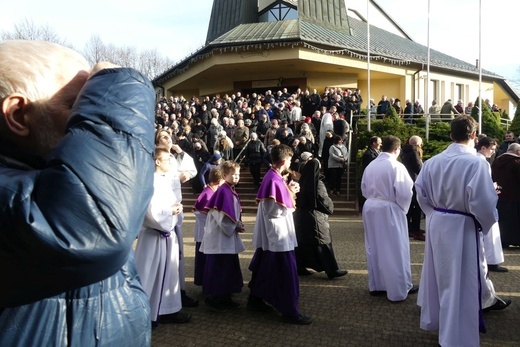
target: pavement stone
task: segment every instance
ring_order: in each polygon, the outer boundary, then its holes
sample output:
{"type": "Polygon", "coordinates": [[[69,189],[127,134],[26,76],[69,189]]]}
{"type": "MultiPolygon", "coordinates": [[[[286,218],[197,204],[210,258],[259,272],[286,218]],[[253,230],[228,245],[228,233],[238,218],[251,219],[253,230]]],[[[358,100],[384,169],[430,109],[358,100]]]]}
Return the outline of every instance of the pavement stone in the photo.
{"type": "MultiPolygon", "coordinates": [[[[379,347],[394,346],[398,347],[437,346],[437,332],[425,332],[419,328],[420,309],[416,304],[417,295],[410,295],[408,299],[399,303],[392,303],[384,297],[373,297],[369,295],[362,219],[356,216],[340,217],[331,216],[330,223],[334,249],[340,268],[350,271],[346,276],[331,280],[323,273],[300,277],[300,311],[315,318],[313,324],[306,326],[298,326],[282,323],[277,312],[261,313],[251,312],[245,309],[249,292],[247,285],[251,276],[248,266],[254,251],[251,244],[255,215],[243,215],[247,231],[241,235],[247,250],[239,255],[245,284],[242,293],[234,295],[234,299],[242,304],[240,308],[222,314],[211,312],[204,306],[202,288],[193,284],[194,243],[193,239],[194,217],[188,211],[183,226],[186,262],[187,294],[198,298],[201,303],[198,307],[182,309],[193,314],[191,323],[181,325],[169,324],[161,325],[152,331],[152,346],[328,346],[370,346],[379,347]]],[[[490,273],[498,296],[514,300],[507,310],[483,313],[488,332],[481,335],[481,346],[520,346],[520,330],[516,324],[520,319],[520,280],[520,248],[505,249],[505,267],[509,268],[509,273],[490,273]]],[[[424,252],[424,242],[410,239],[413,284],[419,282],[424,252]]]]}

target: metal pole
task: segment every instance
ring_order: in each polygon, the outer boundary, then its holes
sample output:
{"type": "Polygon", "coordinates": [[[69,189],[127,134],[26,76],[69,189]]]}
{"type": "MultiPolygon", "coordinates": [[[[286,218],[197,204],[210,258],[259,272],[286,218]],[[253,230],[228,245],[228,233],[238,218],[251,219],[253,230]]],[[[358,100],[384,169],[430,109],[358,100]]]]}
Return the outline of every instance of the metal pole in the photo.
{"type": "MultiPolygon", "coordinates": [[[[347,198],[346,196],[347,201],[349,201],[350,193],[350,163],[352,154],[351,150],[352,138],[351,133],[352,135],[352,127],[349,127],[348,136],[348,141],[347,143],[348,147],[347,147],[349,152],[348,153],[346,161],[347,179],[347,198]]],[[[353,115],[353,111],[351,109],[350,114],[350,124],[352,124],[353,115]]]]}
{"type": "Polygon", "coordinates": [[[481,50],[481,42],[482,44],[481,35],[481,0],[479,0],[479,62],[478,66],[479,70],[479,104],[478,109],[479,113],[478,117],[478,134],[480,135],[482,132],[482,97],[481,93],[482,83],[482,71],[481,50]]]}
{"type": "Polygon", "coordinates": [[[430,106],[429,96],[430,78],[430,0],[428,0],[428,9],[427,32],[427,79],[425,105],[428,109],[426,113],[426,142],[428,142],[429,138],[429,132],[431,117],[429,110],[430,106]]]}
{"type": "Polygon", "coordinates": [[[367,119],[367,129],[370,133],[371,129],[371,106],[370,104],[371,94],[370,90],[371,88],[370,78],[371,80],[370,67],[370,32],[369,9],[369,4],[370,0],[367,0],[367,82],[368,96],[367,119]]]}

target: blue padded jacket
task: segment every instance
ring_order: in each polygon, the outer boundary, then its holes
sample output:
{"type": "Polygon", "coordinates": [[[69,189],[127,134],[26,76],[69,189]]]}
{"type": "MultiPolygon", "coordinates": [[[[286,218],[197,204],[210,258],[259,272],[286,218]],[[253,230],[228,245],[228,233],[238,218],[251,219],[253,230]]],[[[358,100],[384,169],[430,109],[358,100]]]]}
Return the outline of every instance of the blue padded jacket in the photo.
{"type": "Polygon", "coordinates": [[[132,245],[142,224],[147,207],[153,193],[154,109],[154,91],[150,81],[134,70],[125,68],[103,69],[89,79],[81,91],[72,109],[65,136],[41,169],[31,169],[3,155],[0,161],[0,346],[150,346],[150,324],[148,299],[140,284],[134,261],[132,245]]]}

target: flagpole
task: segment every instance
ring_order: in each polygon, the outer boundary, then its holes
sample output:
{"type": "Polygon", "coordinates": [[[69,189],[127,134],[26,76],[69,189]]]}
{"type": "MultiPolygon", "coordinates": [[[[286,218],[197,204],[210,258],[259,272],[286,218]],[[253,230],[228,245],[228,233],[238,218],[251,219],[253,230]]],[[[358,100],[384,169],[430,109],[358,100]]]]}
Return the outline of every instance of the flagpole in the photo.
{"type": "Polygon", "coordinates": [[[370,93],[371,85],[370,62],[370,32],[369,9],[369,4],[370,0],[367,0],[367,82],[368,96],[367,119],[367,129],[370,133],[371,129],[371,102],[370,104],[371,96],[371,91],[370,93]]]}
{"type": "Polygon", "coordinates": [[[428,142],[429,138],[429,133],[431,117],[429,110],[430,106],[429,96],[430,78],[430,0],[428,0],[428,8],[427,31],[427,76],[426,95],[426,99],[425,104],[428,109],[426,123],[426,142],[428,142]]]}
{"type": "Polygon", "coordinates": [[[482,43],[481,34],[482,29],[481,20],[481,0],[479,0],[479,58],[478,62],[479,74],[479,99],[478,112],[479,110],[478,118],[479,116],[478,125],[478,134],[480,135],[482,132],[482,97],[481,93],[482,83],[482,72],[481,47],[482,43]]]}

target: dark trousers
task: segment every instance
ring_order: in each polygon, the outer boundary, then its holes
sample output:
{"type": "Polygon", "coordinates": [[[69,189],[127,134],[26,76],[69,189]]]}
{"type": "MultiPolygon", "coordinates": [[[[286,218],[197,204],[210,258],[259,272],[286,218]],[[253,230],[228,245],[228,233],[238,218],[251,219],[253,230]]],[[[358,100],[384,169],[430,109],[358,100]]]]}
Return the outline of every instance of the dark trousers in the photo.
{"type": "Polygon", "coordinates": [[[420,230],[420,222],[422,214],[422,211],[417,201],[415,189],[414,188],[412,198],[410,206],[407,214],[408,226],[408,231],[414,233],[412,232],[416,232],[420,230]]]}
{"type": "Polygon", "coordinates": [[[261,163],[249,163],[250,172],[253,178],[255,188],[260,186],[261,170],[261,163]]]}
{"type": "Polygon", "coordinates": [[[341,181],[343,173],[344,168],[329,168],[330,180],[329,185],[330,183],[330,188],[331,190],[335,190],[340,193],[341,185],[341,181]]]}

